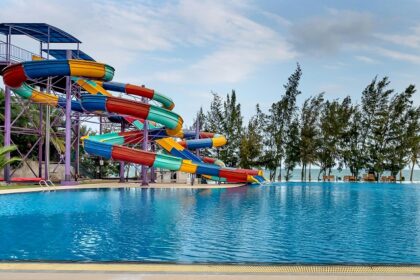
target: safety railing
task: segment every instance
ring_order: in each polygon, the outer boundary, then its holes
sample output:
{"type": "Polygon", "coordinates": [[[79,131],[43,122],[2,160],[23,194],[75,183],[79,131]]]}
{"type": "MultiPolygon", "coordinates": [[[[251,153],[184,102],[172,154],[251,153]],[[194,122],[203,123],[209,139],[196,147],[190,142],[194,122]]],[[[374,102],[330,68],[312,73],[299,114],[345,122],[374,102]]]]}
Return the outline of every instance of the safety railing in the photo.
{"type": "Polygon", "coordinates": [[[50,180],[40,180],[39,183],[40,186],[43,187],[53,187],[56,185],[50,180]]]}
{"type": "Polygon", "coordinates": [[[0,61],[5,61],[7,60],[6,55],[6,51],[7,53],[6,48],[7,46],[5,42],[1,41],[0,42],[0,61]]]}
{"type": "MultiPolygon", "coordinates": [[[[32,60],[32,56],[36,54],[29,51],[14,45],[10,45],[10,59],[11,63],[16,63],[26,61],[30,61],[32,60]]],[[[6,63],[7,61],[7,43],[3,41],[0,40],[0,62],[6,63]]]]}

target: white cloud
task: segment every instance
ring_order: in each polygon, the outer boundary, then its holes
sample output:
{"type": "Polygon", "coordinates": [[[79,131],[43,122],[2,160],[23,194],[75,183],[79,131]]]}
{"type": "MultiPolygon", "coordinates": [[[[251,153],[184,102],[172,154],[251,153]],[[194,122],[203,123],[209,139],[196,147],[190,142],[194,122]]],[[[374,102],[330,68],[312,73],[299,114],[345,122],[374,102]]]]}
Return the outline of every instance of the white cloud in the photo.
{"type": "Polygon", "coordinates": [[[291,41],[299,52],[320,55],[330,55],[345,47],[353,48],[355,46],[360,47],[360,44],[366,44],[368,40],[371,36],[374,26],[373,16],[369,13],[344,10],[329,9],[327,16],[318,16],[312,17],[291,26],[291,41]]]}
{"type": "Polygon", "coordinates": [[[292,25],[292,22],[281,16],[275,13],[270,12],[261,10],[260,13],[267,18],[273,21],[279,25],[283,27],[287,27],[292,25]]]}
{"type": "Polygon", "coordinates": [[[314,91],[317,92],[325,92],[327,96],[328,95],[332,95],[334,97],[332,98],[344,97],[347,95],[343,92],[345,92],[345,88],[340,84],[325,84],[320,86],[319,85],[318,90],[314,91]]]}
{"type": "Polygon", "coordinates": [[[349,66],[348,64],[343,62],[337,61],[333,62],[335,63],[327,64],[323,65],[324,68],[331,70],[336,70],[344,68],[349,66]]]}
{"type": "Polygon", "coordinates": [[[211,83],[235,83],[244,79],[254,71],[262,64],[267,64],[277,61],[289,59],[293,57],[293,53],[290,52],[278,42],[270,44],[268,41],[264,46],[256,47],[251,46],[243,47],[238,46],[234,43],[229,46],[224,47],[206,56],[197,62],[184,69],[159,73],[151,78],[157,80],[180,83],[187,80],[191,83],[200,83],[204,82],[211,83]]]}
{"type": "Polygon", "coordinates": [[[420,64],[420,55],[405,53],[407,52],[394,51],[396,50],[391,50],[384,48],[376,48],[375,50],[377,54],[383,55],[383,56],[397,60],[403,61],[416,64],[420,64]]]}
{"type": "Polygon", "coordinates": [[[376,64],[379,62],[374,59],[373,58],[361,55],[356,55],[355,58],[356,59],[365,63],[370,64],[376,64]]]}
{"type": "MultiPolygon", "coordinates": [[[[5,0],[0,11],[0,18],[5,22],[47,22],[71,33],[83,41],[81,48],[98,60],[106,62],[119,69],[138,64],[140,54],[156,51],[171,53],[183,48],[195,48],[201,54],[183,68],[150,75],[157,80],[175,82],[188,82],[192,78],[202,82],[235,82],[239,81],[266,63],[293,58],[294,54],[283,38],[271,28],[250,19],[246,15],[253,7],[246,1],[206,1],[183,0],[160,3],[145,1],[86,1],[82,0],[70,1],[41,1],[5,0]]],[[[282,17],[276,16],[277,21],[282,17]]]]}
{"type": "Polygon", "coordinates": [[[411,28],[410,27],[410,32],[411,33],[402,35],[398,34],[387,34],[381,33],[375,34],[375,38],[376,37],[387,42],[389,42],[397,45],[404,46],[420,50],[420,24],[417,24],[417,25],[411,28]]]}
{"type": "Polygon", "coordinates": [[[167,71],[154,75],[152,79],[169,82],[193,82],[216,83],[220,82],[235,83],[241,81],[264,64],[293,58],[295,54],[281,36],[272,29],[256,22],[244,16],[238,6],[226,4],[215,1],[203,1],[199,2],[187,0],[182,1],[179,13],[188,24],[195,27],[189,31],[194,36],[185,36],[192,44],[211,44],[215,45],[215,50],[205,55],[195,62],[182,69],[167,71]]]}

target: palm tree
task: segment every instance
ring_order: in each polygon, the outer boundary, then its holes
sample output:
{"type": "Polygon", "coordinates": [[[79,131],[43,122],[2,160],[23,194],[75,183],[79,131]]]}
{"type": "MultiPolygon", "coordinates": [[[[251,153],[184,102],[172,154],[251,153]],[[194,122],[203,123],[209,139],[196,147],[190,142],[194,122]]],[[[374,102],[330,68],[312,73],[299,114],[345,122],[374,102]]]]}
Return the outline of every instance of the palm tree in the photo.
{"type": "Polygon", "coordinates": [[[15,146],[7,146],[3,147],[0,147],[0,170],[4,169],[4,167],[8,164],[15,162],[22,160],[21,159],[17,157],[13,157],[9,159],[6,158],[6,154],[10,152],[14,151],[18,148],[15,146]]]}

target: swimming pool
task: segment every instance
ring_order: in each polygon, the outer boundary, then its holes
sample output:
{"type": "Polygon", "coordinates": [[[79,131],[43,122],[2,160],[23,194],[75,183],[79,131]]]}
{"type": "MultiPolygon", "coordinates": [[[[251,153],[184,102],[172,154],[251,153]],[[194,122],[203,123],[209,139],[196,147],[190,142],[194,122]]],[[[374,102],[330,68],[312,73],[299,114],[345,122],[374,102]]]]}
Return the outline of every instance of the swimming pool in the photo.
{"type": "Polygon", "coordinates": [[[420,264],[420,184],[320,183],[282,183],[263,187],[246,187],[227,189],[101,189],[0,195],[0,260],[13,261],[19,260],[64,261],[118,261],[197,263],[299,263],[420,264]]]}

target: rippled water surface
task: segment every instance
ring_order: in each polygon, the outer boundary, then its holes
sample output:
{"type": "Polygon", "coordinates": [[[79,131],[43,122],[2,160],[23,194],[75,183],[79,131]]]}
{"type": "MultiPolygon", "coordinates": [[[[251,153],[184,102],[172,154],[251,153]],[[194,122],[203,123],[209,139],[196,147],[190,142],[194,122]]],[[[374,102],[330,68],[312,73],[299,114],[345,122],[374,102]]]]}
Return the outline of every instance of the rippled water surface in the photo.
{"type": "Polygon", "coordinates": [[[196,190],[190,189],[135,189],[67,191],[4,195],[0,195],[0,260],[116,261],[138,261],[190,263],[194,262],[243,263],[401,263],[420,264],[420,185],[406,184],[305,183],[288,183],[262,187],[246,187],[231,189],[196,190]]]}

